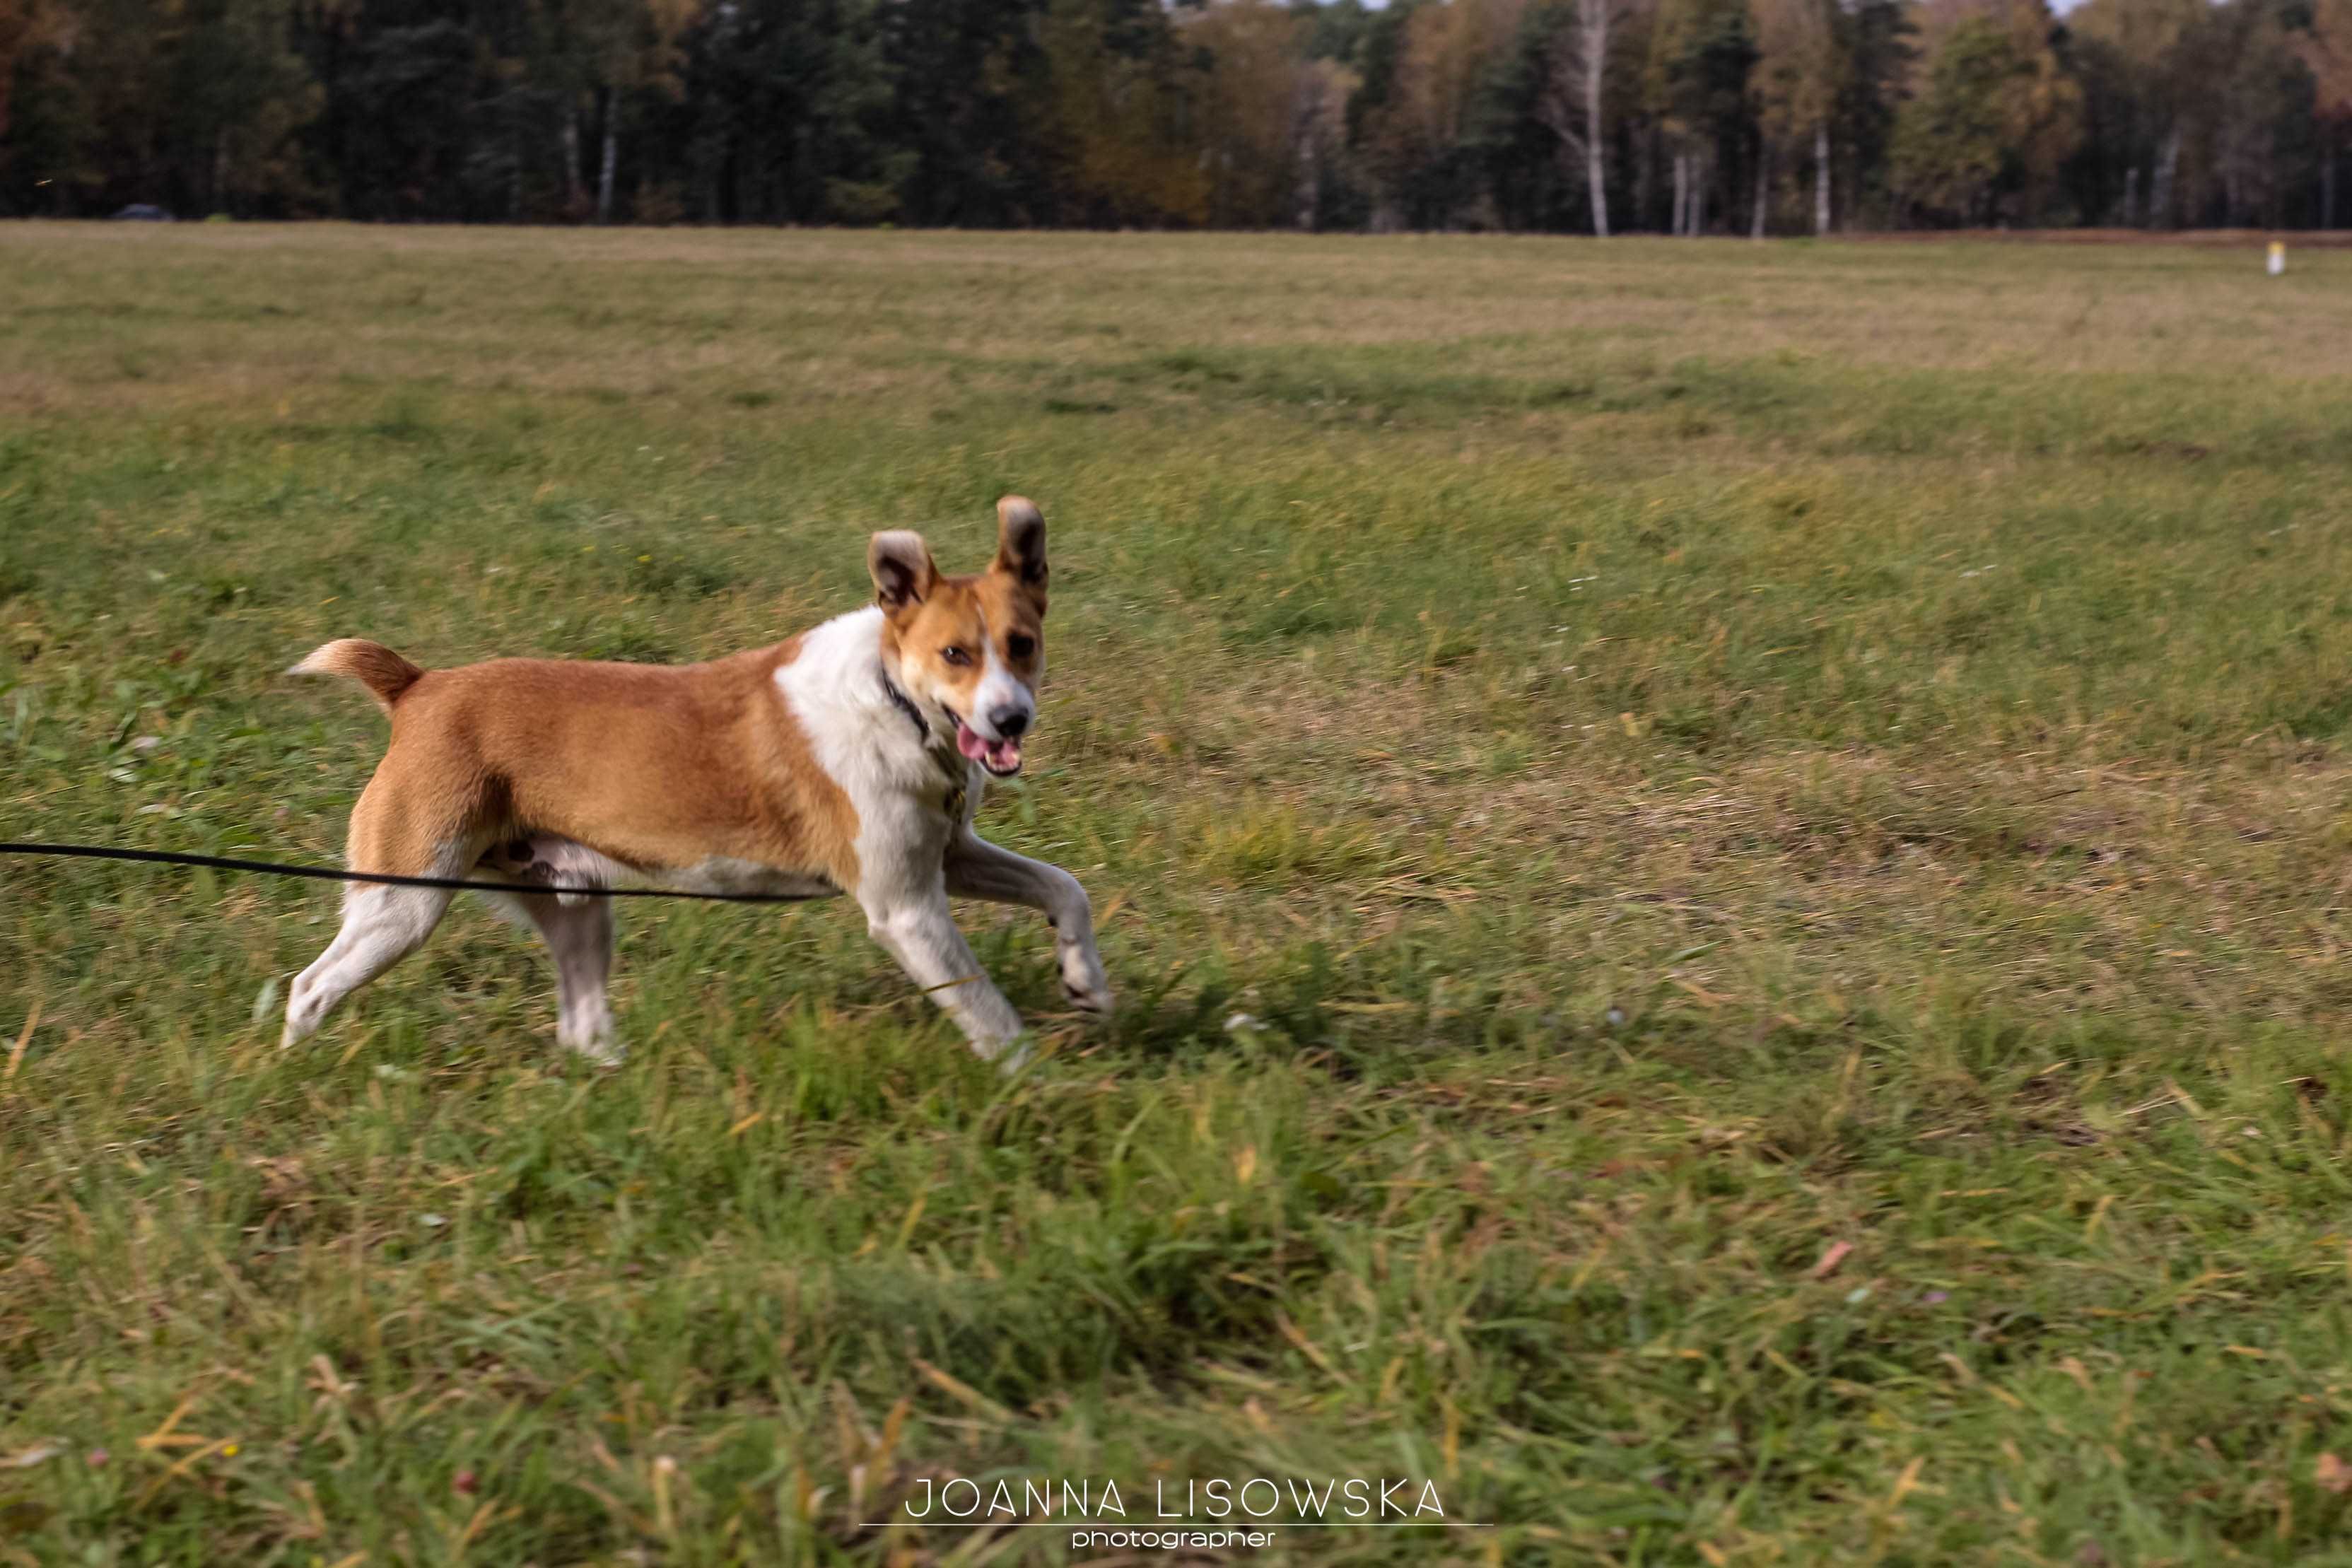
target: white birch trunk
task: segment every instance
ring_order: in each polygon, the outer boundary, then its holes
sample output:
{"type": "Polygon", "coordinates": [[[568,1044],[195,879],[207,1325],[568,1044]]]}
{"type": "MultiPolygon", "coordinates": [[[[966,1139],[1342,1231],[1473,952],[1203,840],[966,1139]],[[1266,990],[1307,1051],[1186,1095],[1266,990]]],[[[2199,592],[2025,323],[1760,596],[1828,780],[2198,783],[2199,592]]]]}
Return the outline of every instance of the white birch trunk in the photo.
{"type": "Polygon", "coordinates": [[[609,225],[612,216],[617,150],[616,96],[610,87],[603,89],[603,144],[597,203],[597,223],[609,225]]]}
{"type": "Polygon", "coordinates": [[[2181,138],[2179,129],[2176,126],[2168,132],[2153,174],[2149,217],[2152,227],[2170,227],[2173,220],[2173,192],[2180,150],[2181,138]]]}
{"type": "Polygon", "coordinates": [[[1823,119],[1816,122],[1814,140],[1815,172],[1814,213],[1814,228],[1817,236],[1825,237],[1829,234],[1832,222],[1832,182],[1830,138],[1827,121],[1823,119]]]}
{"type": "Polygon", "coordinates": [[[1769,143],[1759,143],[1754,196],[1752,205],[1750,239],[1761,241],[1766,236],[1766,222],[1769,194],[1769,143]]]}
{"type": "Polygon", "coordinates": [[[1643,126],[1633,144],[1635,160],[1634,183],[1634,209],[1636,224],[1645,223],[1653,208],[1658,175],[1661,139],[1655,125],[1643,126]]]}
{"type": "Polygon", "coordinates": [[[1600,142],[1596,139],[1588,147],[1588,175],[1594,235],[1601,238],[1609,237],[1610,232],[1603,153],[1600,142]]]}
{"type": "Polygon", "coordinates": [[[562,134],[566,184],[567,205],[576,210],[584,198],[581,169],[579,127],[576,103],[568,110],[563,122],[562,134]]]}
{"type": "Polygon", "coordinates": [[[1580,0],[1581,34],[1588,184],[1595,237],[1604,238],[1609,237],[1603,142],[1603,92],[1612,0],[1580,0]]]}

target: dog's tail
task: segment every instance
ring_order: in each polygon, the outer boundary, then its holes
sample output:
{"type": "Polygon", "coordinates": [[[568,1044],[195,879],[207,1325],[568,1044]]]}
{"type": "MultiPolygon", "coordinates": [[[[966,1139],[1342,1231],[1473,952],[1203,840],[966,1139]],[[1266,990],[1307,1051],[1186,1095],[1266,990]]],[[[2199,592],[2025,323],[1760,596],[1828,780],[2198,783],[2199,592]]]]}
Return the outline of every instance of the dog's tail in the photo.
{"type": "Polygon", "coordinates": [[[341,676],[355,679],[367,688],[380,706],[389,714],[397,700],[426,672],[404,657],[381,644],[361,638],[341,638],[321,645],[287,672],[290,674],[341,676]]]}

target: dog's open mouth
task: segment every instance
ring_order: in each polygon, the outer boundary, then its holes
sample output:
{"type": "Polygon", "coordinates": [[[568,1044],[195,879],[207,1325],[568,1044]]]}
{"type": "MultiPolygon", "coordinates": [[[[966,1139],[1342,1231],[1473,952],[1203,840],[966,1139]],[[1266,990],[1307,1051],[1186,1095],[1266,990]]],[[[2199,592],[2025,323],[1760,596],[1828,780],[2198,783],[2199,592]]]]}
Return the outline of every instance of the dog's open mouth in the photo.
{"type": "Polygon", "coordinates": [[[959,718],[956,737],[957,749],[965,758],[981,763],[984,769],[993,776],[1008,777],[1017,773],[1022,765],[1022,744],[1018,738],[987,742],[959,718]]]}

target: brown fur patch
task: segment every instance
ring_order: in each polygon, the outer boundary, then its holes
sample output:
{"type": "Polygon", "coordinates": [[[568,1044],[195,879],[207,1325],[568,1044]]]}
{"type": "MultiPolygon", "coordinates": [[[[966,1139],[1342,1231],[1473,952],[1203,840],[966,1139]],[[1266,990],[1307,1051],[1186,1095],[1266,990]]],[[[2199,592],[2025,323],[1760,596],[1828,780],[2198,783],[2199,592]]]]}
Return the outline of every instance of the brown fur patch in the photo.
{"type": "Polygon", "coordinates": [[[821,768],[772,678],[799,653],[799,639],[705,664],[673,668],[579,661],[507,659],[420,674],[393,708],[393,742],[352,816],[349,863],[354,869],[439,875],[473,864],[486,847],[532,832],[552,833],[641,869],[682,868],[720,857],[856,887],[856,814],[846,795],[821,768]]]}
{"type": "MultiPolygon", "coordinates": [[[[352,676],[393,715],[392,742],[352,815],[348,860],[353,870],[455,876],[499,844],[517,861],[532,855],[530,834],[551,833],[640,870],[681,869],[724,858],[856,889],[857,816],[849,796],[824,770],[773,677],[800,654],[801,638],[688,668],[509,658],[428,673],[379,643],[345,638],[316,649],[297,669],[352,676]]],[[[885,532],[873,540],[868,563],[884,602],[883,645],[907,679],[967,715],[991,652],[1034,688],[1042,665],[1047,577],[1044,518],[1033,502],[1010,495],[999,501],[1000,547],[988,571],[967,577],[940,576],[919,535],[885,532]]]]}

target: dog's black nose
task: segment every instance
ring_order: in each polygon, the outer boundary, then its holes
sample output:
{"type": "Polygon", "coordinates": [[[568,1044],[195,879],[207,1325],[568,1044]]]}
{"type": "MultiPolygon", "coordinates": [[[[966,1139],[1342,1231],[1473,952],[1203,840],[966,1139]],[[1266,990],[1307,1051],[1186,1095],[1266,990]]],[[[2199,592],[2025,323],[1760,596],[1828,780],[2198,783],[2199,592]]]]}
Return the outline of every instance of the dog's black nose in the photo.
{"type": "Polygon", "coordinates": [[[989,716],[992,723],[1003,738],[1009,740],[1017,738],[1024,732],[1032,719],[1032,712],[1024,707],[1007,705],[992,710],[989,716]]]}

